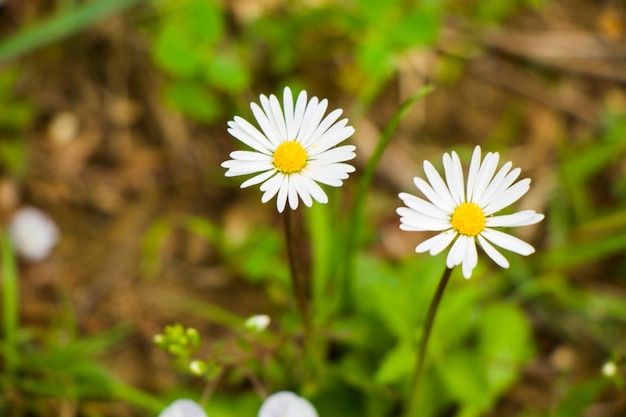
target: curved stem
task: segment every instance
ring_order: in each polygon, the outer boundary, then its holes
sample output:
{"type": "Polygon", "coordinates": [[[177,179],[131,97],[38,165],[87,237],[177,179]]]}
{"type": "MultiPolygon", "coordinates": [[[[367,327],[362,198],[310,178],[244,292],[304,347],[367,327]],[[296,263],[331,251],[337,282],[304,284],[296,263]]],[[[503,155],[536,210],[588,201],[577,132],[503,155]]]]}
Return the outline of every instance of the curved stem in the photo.
{"type": "Polygon", "coordinates": [[[292,218],[292,211],[288,208],[283,214],[284,228],[291,281],[298,309],[300,314],[304,329],[305,339],[310,335],[311,321],[309,311],[306,281],[300,272],[298,265],[298,259],[296,253],[296,241],[292,218]]]}
{"type": "Polygon", "coordinates": [[[431,332],[439,305],[452,272],[452,268],[446,268],[443,273],[435,293],[431,302],[425,319],[424,326],[420,341],[417,362],[412,381],[411,395],[409,398],[409,411],[406,417],[414,417],[416,414],[416,409],[418,402],[418,396],[420,387],[420,383],[428,344],[431,332]]]}

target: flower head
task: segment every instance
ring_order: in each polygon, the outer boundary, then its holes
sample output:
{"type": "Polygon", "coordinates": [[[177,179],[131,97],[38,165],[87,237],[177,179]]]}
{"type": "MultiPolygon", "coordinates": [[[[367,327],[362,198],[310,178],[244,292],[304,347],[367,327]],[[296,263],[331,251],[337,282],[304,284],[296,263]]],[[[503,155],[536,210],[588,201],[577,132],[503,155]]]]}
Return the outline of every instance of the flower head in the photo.
{"type": "Polygon", "coordinates": [[[249,330],[257,333],[261,332],[267,328],[272,320],[268,315],[263,314],[259,315],[254,315],[248,318],[244,323],[244,327],[249,330]]]}
{"type": "Polygon", "coordinates": [[[261,131],[243,118],[237,116],[228,123],[228,133],[254,150],[250,151],[241,150],[230,153],[232,159],[222,163],[223,167],[228,169],[225,175],[229,177],[242,175],[257,174],[242,183],[242,188],[258,184],[263,192],[262,202],[265,203],[277,195],[277,210],[283,212],[287,202],[294,211],[298,206],[300,198],[306,206],[311,206],[313,199],[323,204],[328,201],[327,196],[318,183],[339,187],[355,168],[345,162],[355,158],[355,146],[351,145],[336,146],[354,133],[354,129],[347,125],[348,119],[337,121],[342,113],[342,109],[336,109],[324,117],[329,102],[325,99],[320,101],[316,96],[307,101],[307,91],[300,92],[294,104],[292,93],[289,88],[284,88],[282,109],[276,95],[260,96],[261,106],[251,102],[251,109],[261,131]]]}
{"type": "Polygon", "coordinates": [[[461,264],[464,277],[469,278],[477,263],[476,241],[495,263],[504,268],[508,268],[509,264],[507,260],[493,245],[527,256],[534,252],[534,248],[524,241],[495,229],[499,227],[514,227],[535,224],[543,219],[544,215],[531,210],[525,210],[511,214],[494,216],[495,213],[515,202],[529,190],[530,179],[523,179],[514,184],[521,171],[518,167],[511,171],[512,163],[507,161],[496,174],[500,154],[489,152],[481,162],[481,150],[478,145],[473,152],[465,188],[463,170],[458,156],[454,151],[443,156],[445,181],[429,161],[424,161],[424,169],[428,182],[418,177],[414,178],[414,183],[429,201],[407,193],[400,193],[399,196],[407,206],[396,209],[401,219],[400,229],[408,231],[434,231],[441,232],[418,245],[415,250],[419,253],[426,252],[435,255],[441,252],[454,241],[446,260],[448,269],[461,264]]]}
{"type": "Polygon", "coordinates": [[[258,412],[258,417],[318,417],[317,411],[309,401],[289,391],[281,391],[276,393],[275,393],[266,398],[258,412]]]}
{"type": "Polygon", "coordinates": [[[161,412],[158,417],[207,417],[207,416],[204,410],[199,404],[192,400],[186,399],[180,399],[175,401],[162,411],[161,412]]]}
{"type": "Polygon", "coordinates": [[[42,211],[33,207],[25,206],[16,213],[11,220],[9,226],[9,230],[16,251],[21,257],[30,261],[40,261],[44,259],[49,255],[59,238],[59,230],[55,223],[42,211]]]}

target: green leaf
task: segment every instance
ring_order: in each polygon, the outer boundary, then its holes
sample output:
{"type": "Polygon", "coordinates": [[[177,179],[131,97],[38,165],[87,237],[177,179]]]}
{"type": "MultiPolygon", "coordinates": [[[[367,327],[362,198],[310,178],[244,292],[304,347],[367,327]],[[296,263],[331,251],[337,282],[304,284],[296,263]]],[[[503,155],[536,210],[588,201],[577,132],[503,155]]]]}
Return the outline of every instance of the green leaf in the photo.
{"type": "Polygon", "coordinates": [[[179,26],[178,30],[187,30],[193,35],[193,39],[199,43],[204,47],[214,46],[220,39],[224,31],[224,26],[221,7],[215,1],[209,0],[192,0],[182,9],[184,22],[182,22],[185,26],[179,26]]]}
{"type": "Polygon", "coordinates": [[[155,61],[159,66],[172,75],[180,77],[192,77],[199,71],[199,63],[197,57],[193,52],[194,48],[193,42],[187,37],[185,33],[175,26],[166,26],[156,34],[153,46],[153,56],[155,61]]]}
{"type": "Polygon", "coordinates": [[[211,57],[205,65],[205,75],[206,79],[210,84],[227,91],[235,93],[240,92],[248,86],[250,82],[250,77],[244,64],[233,54],[228,54],[222,53],[211,57]]]}
{"type": "Polygon", "coordinates": [[[416,347],[413,343],[405,342],[400,342],[391,350],[387,353],[376,373],[375,378],[379,383],[387,385],[392,384],[397,384],[407,380],[411,375],[415,366],[417,351],[416,347]]]}
{"type": "Polygon", "coordinates": [[[534,356],[534,349],[531,333],[531,327],[524,313],[516,306],[506,303],[493,303],[486,307],[480,316],[479,330],[479,349],[485,361],[489,390],[493,399],[513,383],[518,375],[519,366],[534,356]]]}
{"type": "Polygon", "coordinates": [[[608,385],[609,381],[603,377],[582,382],[571,389],[570,389],[559,403],[552,417],[563,417],[582,416],[586,408],[593,403],[594,399],[598,396],[602,389],[608,385]]]}
{"type": "Polygon", "coordinates": [[[436,370],[447,390],[453,397],[465,406],[482,410],[487,410],[491,404],[491,400],[487,394],[488,390],[488,383],[484,365],[479,357],[475,354],[462,350],[458,350],[447,355],[445,359],[436,363],[436,370]]]}
{"type": "Polygon", "coordinates": [[[166,89],[165,93],[168,103],[185,114],[199,121],[206,122],[210,122],[220,115],[221,104],[216,97],[209,92],[201,82],[187,81],[181,80],[172,82],[166,89]]]}

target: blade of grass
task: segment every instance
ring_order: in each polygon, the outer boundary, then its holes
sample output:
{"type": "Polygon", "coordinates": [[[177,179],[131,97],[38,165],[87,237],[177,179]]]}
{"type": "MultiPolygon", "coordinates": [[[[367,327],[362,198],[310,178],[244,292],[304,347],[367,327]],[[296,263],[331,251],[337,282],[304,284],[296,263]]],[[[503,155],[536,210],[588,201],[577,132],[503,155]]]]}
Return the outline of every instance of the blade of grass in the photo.
{"type": "Polygon", "coordinates": [[[0,246],[2,265],[2,291],[4,336],[3,351],[6,370],[4,375],[10,379],[16,367],[17,357],[18,308],[18,290],[16,261],[14,252],[10,237],[8,232],[4,232],[0,238],[1,242],[0,246]]]}
{"type": "Polygon", "coordinates": [[[386,126],[381,135],[377,145],[373,153],[367,162],[360,180],[349,220],[347,232],[345,254],[344,273],[340,276],[344,285],[344,295],[351,282],[354,268],[355,250],[356,243],[359,241],[359,230],[362,223],[363,209],[367,196],[368,191],[383,154],[398,127],[406,114],[412,105],[432,92],[436,88],[432,85],[426,85],[417,91],[404,102],[401,105],[391,120],[386,126]]]}
{"type": "Polygon", "coordinates": [[[120,12],[144,0],[97,0],[74,8],[35,25],[22,30],[6,40],[0,43],[0,64],[17,57],[76,33],[89,27],[99,20],[112,14],[120,12]]]}

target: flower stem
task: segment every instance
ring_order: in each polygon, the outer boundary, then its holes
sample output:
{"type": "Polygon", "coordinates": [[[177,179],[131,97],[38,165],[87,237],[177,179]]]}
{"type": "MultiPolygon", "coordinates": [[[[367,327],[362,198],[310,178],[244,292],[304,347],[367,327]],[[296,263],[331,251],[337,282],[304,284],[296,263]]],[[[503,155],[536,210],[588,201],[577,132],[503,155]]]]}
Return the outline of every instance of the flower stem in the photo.
{"type": "Polygon", "coordinates": [[[421,378],[428,344],[438,307],[452,272],[452,268],[446,268],[443,273],[429,307],[425,320],[424,326],[419,345],[419,349],[417,362],[412,381],[411,394],[409,398],[409,411],[406,417],[415,417],[419,391],[421,378]]]}
{"type": "Polygon", "coordinates": [[[309,310],[306,280],[302,274],[301,274],[296,253],[296,241],[292,215],[292,210],[288,209],[283,213],[284,227],[291,281],[298,309],[303,323],[305,339],[310,335],[311,325],[311,320],[309,310]]]}

